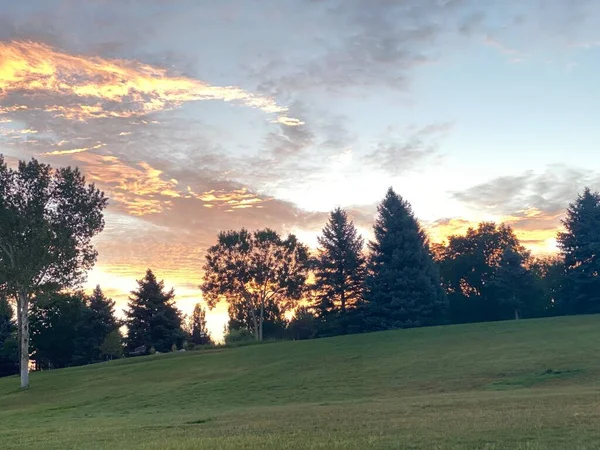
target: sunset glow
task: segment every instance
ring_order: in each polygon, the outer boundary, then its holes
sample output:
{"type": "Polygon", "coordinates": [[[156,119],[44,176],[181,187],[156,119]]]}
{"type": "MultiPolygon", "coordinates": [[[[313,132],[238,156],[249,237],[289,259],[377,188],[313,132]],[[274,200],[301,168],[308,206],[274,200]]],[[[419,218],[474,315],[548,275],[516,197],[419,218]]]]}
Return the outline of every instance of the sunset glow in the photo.
{"type": "MultiPolygon", "coordinates": [[[[379,203],[390,185],[410,203],[432,242],[441,242],[486,220],[511,224],[522,243],[536,254],[553,254],[565,209],[583,187],[600,188],[599,92],[597,78],[600,67],[600,9],[595,2],[552,1],[553,8],[542,8],[538,2],[410,1],[403,2],[269,1],[251,6],[248,2],[62,2],[3,2],[0,26],[0,151],[11,164],[34,157],[56,167],[74,165],[110,197],[105,230],[95,241],[100,256],[86,287],[99,283],[122,306],[148,267],[175,292],[179,306],[188,314],[202,298],[199,288],[205,256],[220,230],[272,228],[282,233],[294,233],[314,250],[329,210],[343,206],[368,242],[379,203]]],[[[219,338],[227,318],[225,304],[208,313],[210,330],[219,338]]]]}

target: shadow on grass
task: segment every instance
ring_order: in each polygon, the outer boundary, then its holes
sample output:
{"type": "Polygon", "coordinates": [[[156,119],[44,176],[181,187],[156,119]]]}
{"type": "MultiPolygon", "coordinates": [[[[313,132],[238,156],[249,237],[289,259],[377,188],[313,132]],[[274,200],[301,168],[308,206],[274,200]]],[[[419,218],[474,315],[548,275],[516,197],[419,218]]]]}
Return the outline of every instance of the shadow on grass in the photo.
{"type": "Polygon", "coordinates": [[[535,374],[527,374],[516,377],[508,377],[491,383],[486,386],[486,390],[506,390],[526,388],[530,388],[550,381],[573,378],[582,373],[582,370],[576,369],[559,370],[547,369],[546,371],[535,374]]]}

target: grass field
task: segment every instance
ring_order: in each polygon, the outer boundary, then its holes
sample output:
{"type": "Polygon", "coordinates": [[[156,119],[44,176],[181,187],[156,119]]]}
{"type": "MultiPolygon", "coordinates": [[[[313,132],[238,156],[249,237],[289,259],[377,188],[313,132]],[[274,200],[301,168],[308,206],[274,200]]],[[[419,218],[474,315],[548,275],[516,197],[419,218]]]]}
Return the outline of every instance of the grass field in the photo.
{"type": "Polygon", "coordinates": [[[273,343],[256,346],[134,358],[90,366],[32,374],[30,391],[19,392],[17,378],[0,379],[0,449],[283,449],[309,448],[328,449],[547,449],[600,449],[600,315],[405,330],[309,341],[273,343]]]}

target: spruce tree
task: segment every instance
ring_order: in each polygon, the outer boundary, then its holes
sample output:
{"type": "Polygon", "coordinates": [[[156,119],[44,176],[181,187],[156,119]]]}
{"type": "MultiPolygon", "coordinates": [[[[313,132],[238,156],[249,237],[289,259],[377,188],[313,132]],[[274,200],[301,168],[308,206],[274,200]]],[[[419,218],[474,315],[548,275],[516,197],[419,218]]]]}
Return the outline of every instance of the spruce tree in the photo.
{"type": "Polygon", "coordinates": [[[576,314],[600,313],[600,194],[587,188],[569,207],[563,224],[567,231],[558,234],[558,243],[564,258],[565,272],[564,292],[561,297],[563,302],[562,307],[564,312],[576,314]]]}
{"type": "Polygon", "coordinates": [[[98,284],[88,300],[88,325],[90,329],[90,334],[94,351],[93,354],[93,360],[97,361],[102,359],[102,353],[100,348],[106,339],[108,335],[119,328],[119,324],[115,316],[115,302],[111,299],[106,297],[98,284]]]}
{"type": "Polygon", "coordinates": [[[366,306],[365,312],[368,329],[387,329],[424,326],[440,323],[447,305],[445,294],[442,289],[438,273],[433,261],[426,236],[413,214],[411,206],[390,188],[383,201],[378,207],[378,215],[374,228],[375,240],[369,243],[370,252],[368,263],[365,298],[366,306]]]}
{"type": "Polygon", "coordinates": [[[174,304],[174,290],[164,292],[164,281],[158,281],[152,271],[148,269],[144,278],[137,281],[138,287],[137,291],[132,291],[126,314],[126,323],[128,327],[127,344],[127,350],[132,351],[141,346],[145,346],[147,352],[153,347],[156,351],[169,352],[174,345],[181,347],[184,335],[182,328],[182,320],[180,312],[174,304]]]}
{"type": "Polygon", "coordinates": [[[314,271],[315,279],[316,308],[322,321],[335,323],[339,317],[341,324],[341,332],[345,333],[347,329],[347,310],[356,307],[362,297],[364,285],[365,265],[365,259],[362,253],[364,241],[358,232],[353,222],[349,221],[347,214],[344,210],[338,208],[330,213],[329,221],[322,231],[322,236],[318,236],[319,248],[314,271]]]}

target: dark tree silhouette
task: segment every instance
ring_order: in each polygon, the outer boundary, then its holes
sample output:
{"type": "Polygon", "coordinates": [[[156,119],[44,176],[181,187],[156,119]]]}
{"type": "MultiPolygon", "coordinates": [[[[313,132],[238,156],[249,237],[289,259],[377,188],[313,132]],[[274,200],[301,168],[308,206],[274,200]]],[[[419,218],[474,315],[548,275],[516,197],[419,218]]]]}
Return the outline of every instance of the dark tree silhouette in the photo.
{"type": "Polygon", "coordinates": [[[6,297],[0,295],[0,377],[17,374],[19,366],[18,353],[18,347],[16,327],[14,320],[14,313],[12,308],[6,297]]]}
{"type": "Polygon", "coordinates": [[[447,291],[449,299],[449,309],[451,321],[456,323],[498,320],[502,318],[502,308],[497,297],[492,289],[492,283],[501,261],[504,250],[509,248],[518,253],[522,260],[526,260],[530,255],[521,245],[512,228],[503,224],[499,226],[491,222],[484,222],[479,224],[477,228],[469,228],[465,235],[456,235],[449,237],[447,246],[436,249],[436,259],[439,265],[442,281],[447,291]]]}
{"type": "Polygon", "coordinates": [[[502,254],[496,271],[491,282],[491,290],[496,297],[499,305],[501,309],[506,311],[517,320],[522,316],[523,310],[527,308],[527,303],[540,296],[535,292],[540,287],[537,283],[534,273],[524,266],[524,258],[518,251],[508,246],[502,254]]]}
{"type": "Polygon", "coordinates": [[[92,185],[87,185],[85,179],[77,169],[63,168],[53,171],[50,166],[40,163],[33,158],[29,163],[20,161],[17,169],[10,169],[0,154],[0,257],[0,287],[3,293],[16,299],[20,349],[21,388],[29,387],[29,316],[30,302],[38,292],[52,287],[61,289],[79,286],[83,280],[87,271],[94,265],[97,255],[90,240],[104,228],[103,211],[107,204],[105,196],[92,185]]]}
{"type": "Polygon", "coordinates": [[[199,345],[207,345],[213,343],[209,332],[207,328],[206,316],[206,312],[200,303],[197,303],[194,308],[190,322],[190,335],[192,343],[199,345]]]}
{"type": "Polygon", "coordinates": [[[568,208],[566,216],[563,222],[566,231],[558,234],[558,243],[564,259],[565,271],[564,293],[561,306],[564,312],[574,314],[600,313],[600,194],[587,188],[568,208]]]}
{"type": "Polygon", "coordinates": [[[414,216],[410,205],[390,188],[385,198],[378,208],[378,215],[374,228],[375,240],[369,243],[370,252],[366,282],[365,302],[367,326],[371,329],[387,329],[433,325],[441,322],[446,308],[446,297],[442,289],[437,269],[434,264],[426,236],[414,216]]]}
{"type": "Polygon", "coordinates": [[[139,289],[132,291],[126,314],[126,322],[128,329],[128,334],[126,340],[128,350],[132,351],[144,345],[148,351],[152,348],[160,352],[169,352],[173,346],[181,347],[185,335],[182,329],[182,321],[181,314],[174,304],[174,294],[173,289],[165,293],[163,280],[159,282],[152,271],[148,269],[144,278],[137,281],[139,289]]]}
{"type": "Polygon", "coordinates": [[[362,297],[364,287],[365,265],[365,259],[362,253],[364,242],[353,223],[348,220],[347,212],[338,208],[330,213],[329,220],[318,239],[319,247],[314,269],[315,281],[314,285],[316,301],[315,306],[320,316],[322,321],[336,321],[339,315],[341,323],[341,332],[345,333],[347,328],[347,309],[355,308],[362,297]]]}
{"type": "Polygon", "coordinates": [[[274,230],[266,229],[250,233],[246,229],[219,233],[217,244],[209,249],[204,268],[204,282],[200,287],[210,308],[215,307],[218,302],[225,299],[238,311],[242,311],[243,316],[248,318],[257,341],[263,340],[265,311],[273,303],[282,314],[296,300],[300,298],[305,289],[305,283],[308,273],[308,249],[292,234],[283,240],[274,230]]]}

